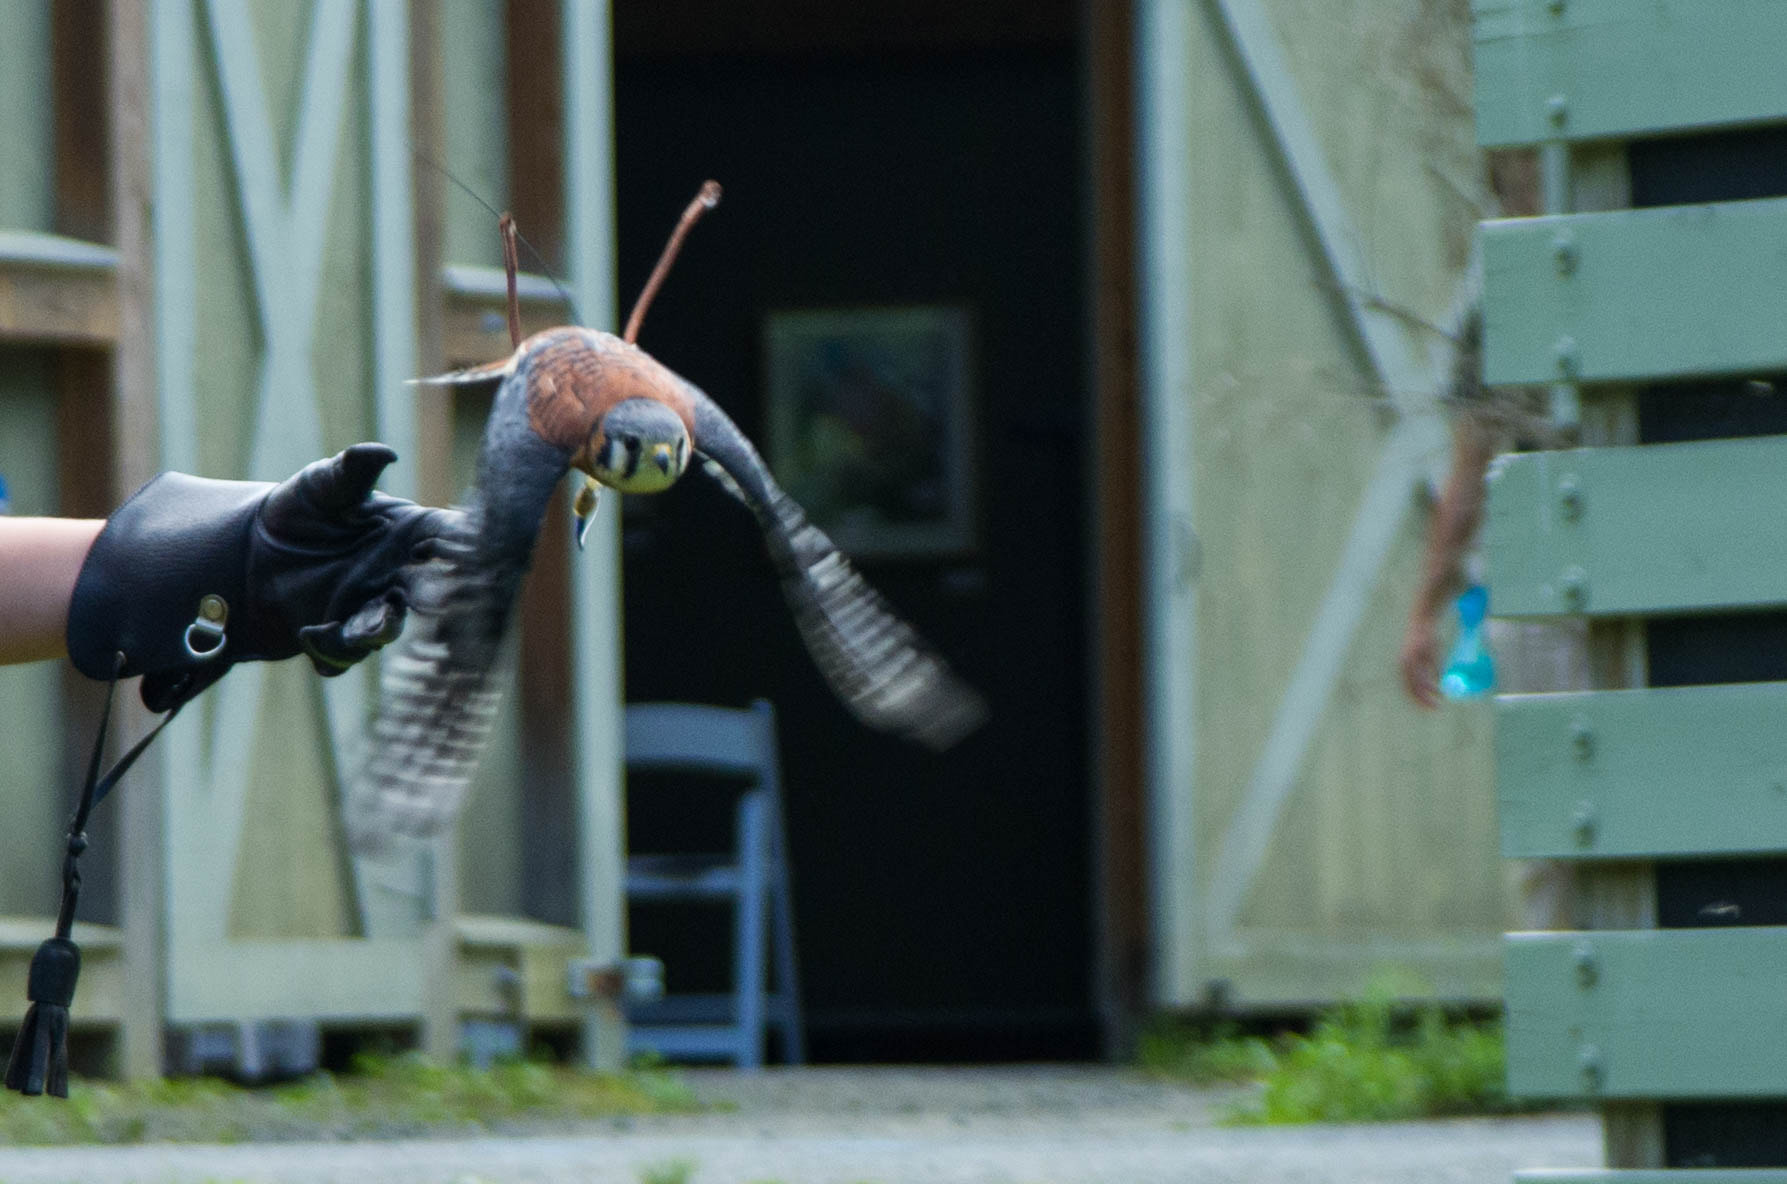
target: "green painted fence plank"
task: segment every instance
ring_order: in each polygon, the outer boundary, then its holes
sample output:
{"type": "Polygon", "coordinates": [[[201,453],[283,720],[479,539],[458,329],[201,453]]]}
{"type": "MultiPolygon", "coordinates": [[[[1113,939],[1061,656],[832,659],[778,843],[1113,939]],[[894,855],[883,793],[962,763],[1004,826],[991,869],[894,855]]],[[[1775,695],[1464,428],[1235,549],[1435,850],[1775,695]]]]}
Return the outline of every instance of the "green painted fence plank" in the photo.
{"type": "Polygon", "coordinates": [[[1516,1184],[1787,1184],[1787,1169],[1773,1168],[1713,1168],[1676,1170],[1620,1169],[1545,1169],[1517,1171],[1512,1175],[1516,1184]]]}
{"type": "Polygon", "coordinates": [[[1506,944],[1508,1087],[1517,1097],[1634,1099],[1761,1098],[1787,1095],[1787,927],[1513,934],[1506,944]]]}
{"type": "Polygon", "coordinates": [[[1538,383],[1567,378],[1590,384],[1787,370],[1787,366],[1787,199],[1773,199],[1495,221],[1482,225],[1486,312],[1485,377],[1492,384],[1538,383]]]}
{"type": "Polygon", "coordinates": [[[1492,614],[1515,617],[1573,614],[1638,615],[1787,604],[1787,436],[1634,447],[1586,449],[1520,454],[1500,458],[1491,470],[1488,519],[1484,534],[1492,614]]]}
{"type": "Polygon", "coordinates": [[[1787,682],[1739,685],[1507,696],[1495,702],[1495,758],[1504,856],[1515,857],[1605,858],[1787,851],[1787,697],[1787,682]]]}
{"type": "Polygon", "coordinates": [[[1531,144],[1554,138],[1583,141],[1736,126],[1787,117],[1787,71],[1781,70],[1781,47],[1787,43],[1787,6],[1774,0],[1496,0],[1476,0],[1475,9],[1476,99],[1479,143],[1488,146],[1531,144]]]}

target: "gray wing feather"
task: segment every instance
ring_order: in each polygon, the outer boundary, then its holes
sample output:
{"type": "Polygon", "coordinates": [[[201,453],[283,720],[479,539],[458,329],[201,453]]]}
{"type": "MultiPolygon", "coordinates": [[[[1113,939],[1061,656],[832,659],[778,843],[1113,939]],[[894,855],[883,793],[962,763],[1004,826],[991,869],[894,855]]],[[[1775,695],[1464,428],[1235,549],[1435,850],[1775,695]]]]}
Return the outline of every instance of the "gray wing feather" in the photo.
{"type": "Polygon", "coordinates": [[[380,700],[367,753],[342,804],[349,844],[360,853],[376,852],[392,834],[427,838],[446,830],[458,816],[494,722],[507,676],[505,637],[546,504],[566,469],[566,455],[535,437],[526,427],[524,375],[503,377],[481,450],[471,504],[453,535],[437,540],[437,556],[413,588],[408,628],[382,659],[380,700]]]}
{"type": "MultiPolygon", "coordinates": [[[[467,573],[464,558],[435,563],[429,593],[413,606],[404,635],[381,655],[379,704],[366,757],[351,782],[344,803],[344,821],[351,848],[362,855],[378,852],[391,835],[430,838],[446,829],[459,814],[500,706],[505,679],[499,646],[483,639],[500,605],[489,601],[496,589],[467,573]]],[[[501,634],[500,610],[495,617],[498,642],[501,634]]]]}
{"type": "Polygon", "coordinates": [[[696,449],[704,456],[704,470],[756,515],[802,637],[823,676],[857,717],[874,728],[907,737],[936,750],[948,748],[985,722],[987,706],[889,605],[794,501],[777,486],[754,447],[709,397],[690,385],[696,408],[696,449]]]}

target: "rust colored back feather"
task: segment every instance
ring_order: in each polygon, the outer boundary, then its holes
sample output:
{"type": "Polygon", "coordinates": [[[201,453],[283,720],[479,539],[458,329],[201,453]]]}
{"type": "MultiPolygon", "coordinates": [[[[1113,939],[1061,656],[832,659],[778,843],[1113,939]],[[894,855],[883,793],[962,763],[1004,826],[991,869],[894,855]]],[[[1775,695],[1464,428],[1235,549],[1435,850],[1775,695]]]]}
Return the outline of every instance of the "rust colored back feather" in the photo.
{"type": "Polygon", "coordinates": [[[518,368],[526,374],[528,385],[527,410],[531,429],[547,442],[572,452],[575,465],[586,469],[589,450],[600,443],[591,439],[603,414],[618,403],[631,398],[646,398],[668,405],[693,433],[695,412],[684,382],[644,351],[610,334],[579,328],[558,328],[541,332],[524,341],[518,353],[518,368]]]}

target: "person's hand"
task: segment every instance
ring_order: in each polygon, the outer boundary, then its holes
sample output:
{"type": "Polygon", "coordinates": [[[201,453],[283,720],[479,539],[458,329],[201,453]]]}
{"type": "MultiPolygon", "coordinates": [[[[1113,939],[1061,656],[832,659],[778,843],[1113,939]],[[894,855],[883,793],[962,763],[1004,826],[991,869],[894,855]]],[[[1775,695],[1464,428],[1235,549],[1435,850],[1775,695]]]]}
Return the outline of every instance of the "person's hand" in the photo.
{"type": "Polygon", "coordinates": [[[1398,657],[1398,666],[1404,691],[1415,705],[1425,709],[1436,709],[1442,700],[1438,684],[1439,666],[1439,645],[1432,621],[1418,616],[1410,618],[1398,657]]]}
{"type": "Polygon", "coordinates": [[[78,669],[95,678],[143,674],[142,699],[151,710],[163,711],[196,696],[238,662],[308,655],[320,674],[338,674],[399,635],[412,583],[433,542],[459,518],[458,512],[431,509],[372,490],[394,453],[382,444],[360,444],[306,468],[281,484],[217,481],[168,472],[151,481],[112,516],[89,552],[70,604],[67,650],[78,669]]]}
{"type": "Polygon", "coordinates": [[[304,652],[322,676],[337,675],[396,638],[403,627],[414,568],[459,512],[426,508],[372,489],[382,471],[397,455],[381,444],[357,444],[332,458],[316,461],[269,493],[257,514],[249,555],[250,657],[278,659],[304,652]]]}

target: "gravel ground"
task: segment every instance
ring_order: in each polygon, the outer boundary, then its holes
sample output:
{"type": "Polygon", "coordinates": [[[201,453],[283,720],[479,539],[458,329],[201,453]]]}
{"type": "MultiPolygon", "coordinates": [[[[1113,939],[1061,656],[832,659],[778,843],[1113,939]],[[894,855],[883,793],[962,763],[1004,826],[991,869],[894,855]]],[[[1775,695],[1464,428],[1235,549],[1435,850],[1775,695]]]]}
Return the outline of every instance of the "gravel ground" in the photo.
{"type": "Polygon", "coordinates": [[[1076,1067],[1005,1069],[775,1069],[750,1078],[719,1070],[690,1073],[697,1094],[722,1108],[706,1114],[614,1121],[563,1135],[368,1143],[0,1150],[2,1184],[372,1184],[641,1184],[658,1179],[710,1184],[1172,1184],[1270,1181],[1276,1184],[1506,1184],[1515,1168],[1596,1166],[1600,1159],[1596,1120],[1580,1115],[1373,1125],[1288,1128],[1226,1128],[1213,1125],[1229,1095],[1160,1084],[1120,1070],[1076,1067]]]}

